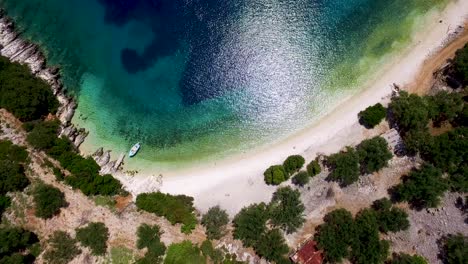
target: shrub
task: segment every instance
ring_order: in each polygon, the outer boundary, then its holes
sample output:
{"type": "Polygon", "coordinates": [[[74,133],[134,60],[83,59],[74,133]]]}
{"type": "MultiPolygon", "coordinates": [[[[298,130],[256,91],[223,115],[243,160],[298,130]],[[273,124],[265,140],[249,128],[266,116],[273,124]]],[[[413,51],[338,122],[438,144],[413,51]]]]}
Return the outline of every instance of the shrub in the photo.
{"type": "Polygon", "coordinates": [[[50,113],[55,113],[59,105],[58,101],[53,94],[48,84],[42,80],[32,75],[32,74],[27,66],[11,62],[6,58],[0,56],[0,108],[4,108],[15,115],[19,119],[22,121],[28,121],[35,120],[50,113]]]}
{"type": "Polygon", "coordinates": [[[52,148],[56,144],[57,136],[59,125],[59,121],[55,120],[51,121],[40,122],[34,125],[33,129],[28,133],[27,138],[28,143],[37,149],[42,150],[46,150],[52,148]]]}
{"type": "Polygon", "coordinates": [[[361,111],[358,115],[360,124],[369,129],[373,128],[381,122],[386,116],[386,109],[382,104],[378,103],[376,104],[368,107],[363,111],[361,111]]]}
{"type": "Polygon", "coordinates": [[[222,210],[219,206],[215,206],[210,208],[207,212],[202,218],[201,223],[206,229],[208,239],[220,239],[225,233],[225,226],[229,223],[229,219],[228,215],[225,210],[222,210]]]}
{"type": "Polygon", "coordinates": [[[447,181],[442,176],[441,170],[434,167],[435,166],[424,164],[421,169],[412,171],[407,177],[405,177],[402,183],[394,187],[393,192],[397,200],[410,202],[415,208],[428,207],[437,207],[440,201],[440,197],[448,188],[447,181]]]}
{"type": "Polygon", "coordinates": [[[278,185],[283,182],[287,180],[289,177],[284,168],[282,165],[273,165],[268,168],[264,173],[264,179],[266,184],[271,185],[278,185]]]}
{"type": "Polygon", "coordinates": [[[167,254],[164,261],[165,264],[206,264],[206,259],[202,255],[200,250],[197,246],[192,244],[191,242],[186,240],[180,243],[172,244],[168,247],[167,254]]]}
{"type": "Polygon", "coordinates": [[[327,161],[332,170],[328,177],[329,180],[336,181],[341,185],[339,186],[345,187],[357,181],[360,175],[359,170],[359,157],[356,151],[352,148],[348,147],[346,152],[337,153],[329,156],[327,161]]]}
{"type": "Polygon", "coordinates": [[[389,261],[389,264],[428,264],[428,263],[425,258],[422,257],[417,255],[410,255],[402,253],[403,254],[394,255],[391,261],[389,261]]]}
{"type": "Polygon", "coordinates": [[[50,218],[59,212],[61,208],[67,206],[67,202],[66,202],[64,194],[58,189],[50,185],[40,184],[34,189],[33,195],[33,199],[35,204],[35,215],[41,218],[46,219],[50,218]]]}
{"type": "Polygon", "coordinates": [[[278,229],[270,230],[261,236],[258,242],[254,248],[257,254],[262,257],[269,261],[273,261],[277,263],[285,259],[285,255],[289,252],[289,249],[285,242],[285,240],[281,233],[278,229]]]}
{"type": "Polygon", "coordinates": [[[317,243],[319,248],[324,250],[324,257],[327,262],[341,262],[343,258],[347,258],[349,255],[349,245],[354,237],[355,227],[353,217],[351,213],[344,209],[337,209],[327,214],[324,218],[324,224],[320,225],[314,238],[317,243]]]}
{"type": "Polygon", "coordinates": [[[283,165],[284,169],[288,175],[290,175],[300,170],[303,166],[305,162],[305,160],[302,156],[298,155],[291,155],[293,156],[289,156],[284,162],[283,165]]]}
{"type": "Polygon", "coordinates": [[[320,165],[317,160],[312,160],[307,166],[307,171],[310,177],[316,176],[317,175],[321,172],[321,168],[320,165]]]}
{"type": "Polygon", "coordinates": [[[298,186],[302,187],[307,184],[310,180],[310,177],[308,173],[304,171],[301,171],[295,175],[292,179],[292,183],[298,186]]]}
{"type": "Polygon", "coordinates": [[[280,228],[289,234],[295,232],[298,228],[302,226],[305,221],[303,213],[305,209],[303,204],[300,199],[300,195],[299,191],[291,189],[291,186],[279,188],[273,195],[273,197],[269,205],[271,221],[273,225],[280,228]]]}
{"type": "Polygon", "coordinates": [[[388,145],[385,139],[381,137],[376,137],[362,141],[357,147],[357,151],[359,158],[361,166],[361,170],[366,173],[372,173],[378,171],[383,168],[387,166],[388,162],[392,157],[392,153],[388,149],[388,145]]]}
{"type": "Polygon", "coordinates": [[[6,209],[11,205],[11,200],[8,196],[0,195],[0,218],[1,220],[1,216],[6,209]]]}
{"type": "Polygon", "coordinates": [[[109,235],[108,229],[104,223],[98,222],[92,222],[85,227],[76,229],[76,238],[82,245],[90,248],[93,255],[104,255],[107,250],[107,242],[109,235]]]}
{"type": "Polygon", "coordinates": [[[55,231],[50,239],[47,241],[49,245],[49,249],[44,253],[44,258],[48,263],[65,264],[69,263],[72,260],[82,251],[76,246],[76,240],[70,237],[70,235],[63,231],[55,231]]]}
{"type": "Polygon", "coordinates": [[[25,148],[15,145],[10,141],[4,140],[0,140],[0,160],[7,160],[16,163],[25,163],[28,157],[28,154],[25,148]]]}
{"type": "Polygon", "coordinates": [[[468,238],[460,234],[456,234],[458,235],[449,236],[445,241],[443,249],[444,251],[443,253],[446,263],[451,264],[468,263],[468,238]]]}
{"type": "Polygon", "coordinates": [[[0,160],[0,194],[5,194],[9,192],[21,191],[28,186],[30,182],[25,175],[23,166],[19,164],[5,160],[0,160]]]}
{"type": "Polygon", "coordinates": [[[161,233],[159,226],[155,225],[154,226],[150,226],[146,224],[142,224],[137,231],[138,240],[137,241],[137,248],[140,249],[147,248],[147,251],[144,257],[137,262],[140,263],[160,263],[164,254],[166,250],[166,246],[161,242],[160,237],[161,233]]]}
{"type": "Polygon", "coordinates": [[[261,235],[267,230],[265,225],[268,218],[267,206],[263,203],[258,204],[254,204],[243,208],[235,217],[233,221],[234,227],[233,235],[235,239],[240,239],[245,247],[250,247],[254,245],[258,240],[261,235]]]}
{"type": "Polygon", "coordinates": [[[174,196],[169,194],[164,194],[160,192],[154,193],[144,193],[137,196],[136,204],[139,209],[165,217],[171,224],[182,223],[182,231],[186,231],[183,233],[190,233],[195,227],[197,221],[194,214],[193,199],[192,197],[181,195],[174,196]]]}
{"type": "Polygon", "coordinates": [[[457,74],[461,79],[464,84],[468,84],[468,44],[467,44],[462,48],[458,50],[457,49],[456,55],[454,59],[454,67],[457,74]]]}

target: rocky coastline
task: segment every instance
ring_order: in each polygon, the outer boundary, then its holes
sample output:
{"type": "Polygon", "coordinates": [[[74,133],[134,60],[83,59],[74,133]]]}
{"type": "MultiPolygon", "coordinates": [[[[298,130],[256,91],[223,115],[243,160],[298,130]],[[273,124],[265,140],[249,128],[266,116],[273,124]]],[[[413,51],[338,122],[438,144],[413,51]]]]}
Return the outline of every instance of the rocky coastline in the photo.
{"type": "MultiPolygon", "coordinates": [[[[49,84],[53,92],[60,104],[56,116],[61,123],[60,136],[64,136],[70,139],[74,146],[78,149],[89,133],[83,128],[77,128],[71,121],[74,115],[77,104],[76,99],[68,95],[61,79],[60,72],[58,67],[52,67],[47,65],[45,56],[39,46],[22,38],[20,33],[15,30],[14,22],[6,15],[5,11],[0,9],[0,55],[6,57],[11,61],[20,63],[28,66],[34,75],[49,84]]],[[[121,154],[117,160],[111,160],[110,150],[104,152],[103,148],[99,148],[92,156],[101,168],[101,174],[112,173],[120,170],[123,164],[125,155],[121,154]]]]}

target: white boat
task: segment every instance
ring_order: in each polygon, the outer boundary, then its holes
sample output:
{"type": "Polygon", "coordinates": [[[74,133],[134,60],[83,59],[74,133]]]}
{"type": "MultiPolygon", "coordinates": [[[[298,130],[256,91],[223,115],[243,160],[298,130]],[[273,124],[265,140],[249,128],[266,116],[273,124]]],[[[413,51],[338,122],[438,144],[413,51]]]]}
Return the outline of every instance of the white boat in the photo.
{"type": "Polygon", "coordinates": [[[130,149],[129,153],[129,157],[134,157],[137,153],[139,150],[141,146],[141,145],[142,144],[138,143],[136,144],[130,149]]]}

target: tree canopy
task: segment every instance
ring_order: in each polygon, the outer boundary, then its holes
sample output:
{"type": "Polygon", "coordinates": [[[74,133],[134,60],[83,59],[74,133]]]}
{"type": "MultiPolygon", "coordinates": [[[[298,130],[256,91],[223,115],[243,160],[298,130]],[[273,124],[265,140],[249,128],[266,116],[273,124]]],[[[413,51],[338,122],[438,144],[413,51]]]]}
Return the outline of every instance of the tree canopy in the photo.
{"type": "Polygon", "coordinates": [[[360,124],[367,128],[373,128],[381,122],[386,116],[386,109],[382,104],[378,103],[376,104],[368,107],[363,111],[361,111],[358,115],[360,124]]]}
{"type": "Polygon", "coordinates": [[[307,166],[307,171],[310,177],[316,176],[317,175],[321,172],[321,168],[319,162],[316,160],[312,160],[307,166]]]}
{"type": "Polygon", "coordinates": [[[82,245],[90,248],[93,255],[104,255],[107,250],[107,241],[109,236],[109,232],[107,228],[104,223],[100,222],[92,222],[85,227],[76,229],[76,238],[82,245]]]}
{"type": "Polygon", "coordinates": [[[458,50],[454,59],[454,66],[457,74],[461,79],[465,85],[468,84],[468,44],[466,44],[463,48],[458,50]]]}
{"type": "Polygon", "coordinates": [[[354,148],[348,147],[346,152],[342,152],[334,154],[328,157],[327,161],[332,171],[331,172],[328,177],[329,180],[336,181],[343,187],[347,186],[357,181],[360,175],[359,168],[359,163],[360,159],[358,154],[354,148]]]}
{"type": "Polygon", "coordinates": [[[257,242],[261,234],[265,233],[266,229],[266,223],[268,219],[268,213],[266,204],[261,203],[259,204],[254,204],[243,208],[235,217],[233,221],[234,227],[233,235],[235,239],[239,239],[243,242],[244,246],[249,247],[254,246],[257,242]]]}
{"type": "Polygon", "coordinates": [[[302,156],[298,155],[290,155],[283,163],[283,165],[284,169],[288,175],[292,175],[295,172],[299,171],[303,166],[305,162],[305,160],[302,156]]]}
{"type": "Polygon", "coordinates": [[[395,254],[389,262],[389,264],[428,264],[428,263],[425,258],[422,257],[418,255],[410,255],[402,253],[403,254],[395,254]]]}
{"type": "Polygon", "coordinates": [[[202,255],[200,250],[197,246],[192,244],[190,241],[187,240],[180,243],[172,244],[168,247],[166,256],[164,260],[164,264],[205,264],[207,259],[202,255]]]}
{"type": "Polygon", "coordinates": [[[388,145],[385,139],[381,137],[374,137],[374,138],[363,140],[357,147],[357,151],[359,158],[361,166],[361,170],[365,173],[371,173],[376,172],[388,165],[388,161],[393,157],[392,153],[388,150],[388,145]]]}
{"type": "Polygon", "coordinates": [[[71,238],[69,234],[63,231],[55,231],[52,236],[48,241],[49,248],[44,254],[44,258],[48,263],[65,264],[69,263],[72,260],[79,254],[81,253],[81,250],[77,247],[75,239],[71,238]]]}
{"type": "Polygon", "coordinates": [[[283,182],[287,180],[288,180],[289,176],[286,171],[282,165],[273,165],[268,168],[264,173],[264,179],[266,184],[271,185],[278,185],[283,182]]]}
{"type": "Polygon", "coordinates": [[[298,186],[302,187],[307,184],[310,180],[311,178],[307,172],[305,171],[299,171],[292,179],[292,183],[298,186]]]}
{"type": "Polygon", "coordinates": [[[50,185],[43,184],[39,184],[33,191],[33,198],[35,205],[35,216],[42,218],[47,219],[52,217],[60,211],[60,208],[67,206],[67,202],[66,202],[64,194],[58,189],[50,185]]]}
{"type": "Polygon", "coordinates": [[[401,208],[393,207],[391,202],[388,198],[384,198],[379,200],[374,201],[372,208],[375,210],[379,225],[379,230],[384,233],[395,232],[408,229],[410,225],[408,218],[408,214],[401,208]]]}
{"type": "Polygon", "coordinates": [[[260,236],[259,241],[254,247],[255,250],[258,255],[270,261],[274,261],[277,263],[281,263],[281,261],[285,259],[285,255],[290,251],[281,233],[278,229],[273,229],[268,231],[264,234],[260,236]]]}
{"type": "Polygon", "coordinates": [[[430,118],[429,107],[427,102],[424,98],[414,94],[409,94],[405,91],[401,91],[399,96],[391,98],[393,99],[389,106],[395,120],[398,125],[400,130],[407,131],[414,129],[420,130],[426,128],[428,124],[430,118]]]}
{"type": "Polygon", "coordinates": [[[229,222],[229,218],[227,212],[218,206],[214,206],[209,209],[206,214],[204,214],[201,220],[201,224],[205,227],[208,239],[220,239],[225,233],[225,227],[229,222]]]}
{"type": "Polygon", "coordinates": [[[278,227],[287,233],[291,233],[295,232],[298,228],[302,226],[305,221],[304,215],[303,215],[305,208],[303,204],[300,199],[300,195],[299,191],[295,190],[288,186],[280,188],[275,192],[269,206],[271,222],[274,226],[278,227]]]}
{"type": "Polygon", "coordinates": [[[453,235],[446,238],[443,248],[443,252],[444,260],[449,264],[453,264],[468,263],[468,237],[458,234],[456,235],[453,235]]]}
{"type": "Polygon", "coordinates": [[[33,261],[35,257],[32,254],[24,255],[25,250],[31,247],[39,241],[36,235],[32,232],[16,227],[0,227],[0,263],[24,263],[26,260],[33,261]]]}
{"type": "Polygon", "coordinates": [[[147,251],[142,259],[141,259],[136,262],[140,264],[147,263],[161,263],[162,257],[165,253],[167,247],[161,242],[160,237],[162,233],[157,225],[152,226],[145,224],[143,224],[138,227],[137,232],[138,239],[137,242],[137,248],[142,249],[147,248],[147,251]]]}

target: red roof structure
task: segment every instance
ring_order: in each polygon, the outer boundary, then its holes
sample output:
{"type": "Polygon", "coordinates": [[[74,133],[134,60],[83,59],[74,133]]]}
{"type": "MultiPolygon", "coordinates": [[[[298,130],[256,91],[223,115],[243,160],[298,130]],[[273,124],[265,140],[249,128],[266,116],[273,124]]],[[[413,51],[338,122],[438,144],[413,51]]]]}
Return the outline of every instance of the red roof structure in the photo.
{"type": "Polygon", "coordinates": [[[295,263],[300,264],[322,264],[323,260],[323,253],[317,248],[317,244],[316,242],[312,240],[308,240],[304,245],[291,256],[291,260],[295,263]]]}

